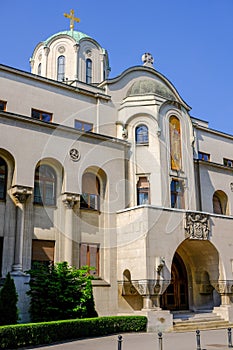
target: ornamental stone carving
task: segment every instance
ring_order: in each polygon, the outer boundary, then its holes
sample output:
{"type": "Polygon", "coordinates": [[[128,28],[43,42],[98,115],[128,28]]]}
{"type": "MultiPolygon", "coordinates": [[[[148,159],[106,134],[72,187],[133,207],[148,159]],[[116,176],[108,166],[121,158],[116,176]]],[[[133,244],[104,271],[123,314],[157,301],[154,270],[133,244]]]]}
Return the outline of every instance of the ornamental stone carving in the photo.
{"type": "Polygon", "coordinates": [[[199,213],[186,213],[186,219],[185,228],[187,236],[191,239],[206,240],[209,238],[209,217],[207,214],[199,213]]]}
{"type": "Polygon", "coordinates": [[[221,280],[213,281],[214,280],[210,281],[211,284],[219,294],[233,294],[233,280],[221,280]]]}
{"type": "Polygon", "coordinates": [[[170,280],[160,280],[154,279],[152,280],[140,280],[124,281],[118,282],[119,286],[121,286],[122,294],[123,295],[136,295],[138,294],[142,296],[155,296],[163,294],[167,287],[170,283],[170,280]]]}
{"type": "Polygon", "coordinates": [[[62,200],[64,204],[67,209],[72,209],[76,203],[80,201],[80,196],[79,194],[69,193],[63,193],[62,196],[62,200]]]}
{"type": "Polygon", "coordinates": [[[127,139],[128,137],[128,133],[126,125],[123,125],[122,128],[122,137],[123,139],[127,139]]]}
{"type": "Polygon", "coordinates": [[[79,160],[80,158],[80,153],[77,149],[73,148],[69,151],[70,159],[75,162],[79,160]]]}
{"type": "Polygon", "coordinates": [[[12,187],[11,192],[16,202],[17,203],[21,203],[21,204],[25,203],[27,199],[32,193],[33,192],[31,187],[27,187],[21,186],[15,185],[17,186],[12,187]]]}
{"type": "Polygon", "coordinates": [[[146,53],[142,55],[142,61],[144,64],[142,65],[147,66],[148,66],[152,67],[154,62],[154,60],[153,56],[149,53],[146,53]]]}

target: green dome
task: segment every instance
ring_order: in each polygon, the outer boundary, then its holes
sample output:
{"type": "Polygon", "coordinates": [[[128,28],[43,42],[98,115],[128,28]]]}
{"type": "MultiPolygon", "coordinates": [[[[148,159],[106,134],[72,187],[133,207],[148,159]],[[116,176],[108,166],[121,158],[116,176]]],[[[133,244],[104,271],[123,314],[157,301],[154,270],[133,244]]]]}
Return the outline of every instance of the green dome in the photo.
{"type": "Polygon", "coordinates": [[[44,42],[46,46],[49,42],[50,41],[54,38],[60,35],[67,35],[73,38],[74,38],[75,41],[78,42],[82,39],[85,38],[90,38],[90,36],[89,36],[84,33],[77,31],[63,31],[56,33],[51,36],[46,40],[44,42]]]}
{"type": "Polygon", "coordinates": [[[159,95],[167,99],[171,100],[175,100],[175,98],[173,94],[168,87],[167,87],[162,83],[158,81],[154,80],[144,79],[146,80],[139,80],[133,83],[127,92],[126,96],[140,95],[155,94],[159,95]]]}

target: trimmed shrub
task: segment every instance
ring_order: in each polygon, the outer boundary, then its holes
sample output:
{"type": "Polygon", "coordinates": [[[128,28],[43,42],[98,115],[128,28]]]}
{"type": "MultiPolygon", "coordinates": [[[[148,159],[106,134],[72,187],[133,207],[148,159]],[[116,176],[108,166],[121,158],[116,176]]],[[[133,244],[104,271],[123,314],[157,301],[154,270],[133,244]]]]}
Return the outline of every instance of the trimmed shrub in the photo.
{"type": "Polygon", "coordinates": [[[113,317],[102,317],[86,319],[82,319],[61,321],[29,324],[20,324],[12,326],[6,326],[0,327],[0,349],[16,349],[20,347],[41,345],[46,344],[50,344],[55,342],[71,340],[87,337],[94,337],[118,333],[121,332],[146,332],[147,318],[143,316],[115,316],[113,317]]]}
{"type": "Polygon", "coordinates": [[[4,325],[8,325],[17,324],[18,318],[18,312],[17,305],[18,297],[14,281],[11,277],[9,271],[4,282],[4,284],[0,291],[0,326],[4,325]]]}
{"type": "Polygon", "coordinates": [[[34,322],[39,322],[57,320],[83,318],[94,317],[98,316],[95,308],[91,281],[94,277],[89,274],[90,267],[86,266],[79,269],[69,266],[67,262],[61,262],[50,266],[45,266],[41,264],[36,265],[33,269],[29,271],[31,278],[29,284],[31,289],[26,293],[31,297],[30,306],[30,310],[31,320],[34,322]]]}

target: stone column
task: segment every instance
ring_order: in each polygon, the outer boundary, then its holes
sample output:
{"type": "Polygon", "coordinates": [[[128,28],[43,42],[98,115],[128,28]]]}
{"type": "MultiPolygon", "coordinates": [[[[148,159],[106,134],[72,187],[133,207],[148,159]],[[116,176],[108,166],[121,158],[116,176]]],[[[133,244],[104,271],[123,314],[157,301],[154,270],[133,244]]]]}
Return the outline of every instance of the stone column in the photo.
{"type": "MultiPolygon", "coordinates": [[[[48,57],[50,50],[50,48],[46,46],[44,46],[44,52],[45,58],[44,63],[45,61],[45,66],[44,73],[45,77],[47,77],[48,71],[48,57]]],[[[50,77],[51,79],[51,76],[50,77]]]]}
{"type": "Polygon", "coordinates": [[[16,225],[15,244],[14,259],[14,263],[12,267],[12,273],[17,274],[23,274],[23,253],[24,235],[24,231],[25,219],[24,221],[25,213],[25,204],[27,200],[27,199],[32,193],[32,188],[28,187],[20,186],[18,186],[17,185],[12,188],[11,192],[15,200],[17,206],[16,208],[17,212],[16,219],[16,225]]]}
{"type": "Polygon", "coordinates": [[[64,260],[68,262],[71,266],[72,264],[72,258],[73,252],[72,254],[73,246],[73,209],[76,204],[80,202],[80,194],[68,193],[67,192],[62,194],[62,200],[64,204],[66,209],[65,220],[65,230],[64,234],[65,238],[64,260]]]}
{"type": "Polygon", "coordinates": [[[75,80],[79,80],[79,44],[76,43],[73,47],[74,47],[74,49],[76,56],[75,62],[74,73],[75,74],[74,77],[75,80]]]}
{"type": "Polygon", "coordinates": [[[231,299],[233,295],[233,280],[219,280],[217,281],[211,281],[212,286],[213,286],[220,295],[221,297],[221,305],[218,307],[214,307],[213,311],[222,317],[226,320],[230,322],[233,322],[233,306],[231,300],[231,299]]]}

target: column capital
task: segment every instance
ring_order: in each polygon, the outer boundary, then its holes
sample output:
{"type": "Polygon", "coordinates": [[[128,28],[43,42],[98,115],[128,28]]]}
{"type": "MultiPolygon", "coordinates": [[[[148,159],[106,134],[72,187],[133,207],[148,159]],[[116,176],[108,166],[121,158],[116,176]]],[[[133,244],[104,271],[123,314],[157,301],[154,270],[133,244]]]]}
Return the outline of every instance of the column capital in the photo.
{"type": "Polygon", "coordinates": [[[49,52],[50,52],[50,48],[46,46],[43,47],[45,56],[48,56],[49,52]]]}
{"type": "Polygon", "coordinates": [[[20,203],[22,204],[26,202],[27,198],[31,195],[32,195],[33,191],[31,187],[22,186],[18,185],[16,185],[11,188],[11,193],[14,198],[16,202],[16,203],[20,203]]]}
{"type": "Polygon", "coordinates": [[[67,209],[72,209],[76,203],[80,202],[80,194],[66,192],[62,194],[62,200],[64,204],[67,209]]]}
{"type": "Polygon", "coordinates": [[[77,43],[76,42],[73,46],[75,53],[77,53],[79,49],[80,45],[77,43]]]}

